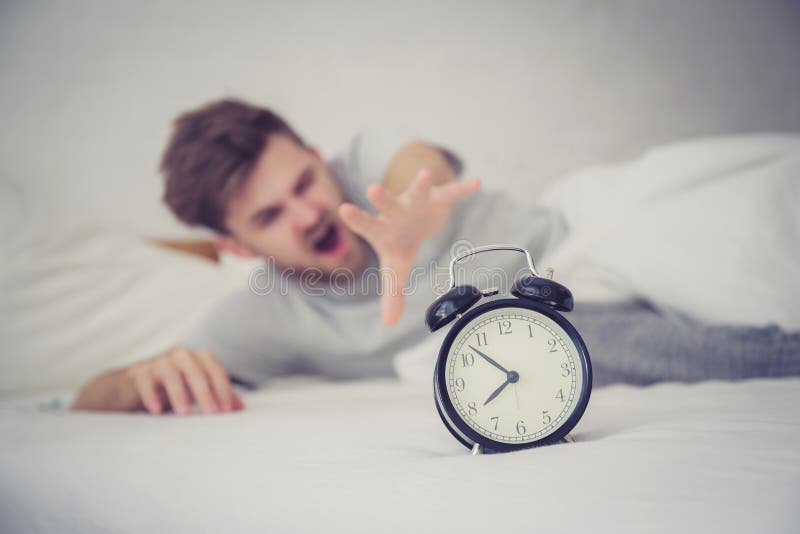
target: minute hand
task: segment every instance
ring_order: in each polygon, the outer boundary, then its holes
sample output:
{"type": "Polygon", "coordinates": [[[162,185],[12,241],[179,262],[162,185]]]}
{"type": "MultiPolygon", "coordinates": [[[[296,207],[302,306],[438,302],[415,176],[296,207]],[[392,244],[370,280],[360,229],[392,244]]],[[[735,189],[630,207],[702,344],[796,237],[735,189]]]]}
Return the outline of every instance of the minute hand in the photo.
{"type": "Polygon", "coordinates": [[[496,361],[484,353],[478,350],[471,345],[469,345],[470,349],[477,353],[477,354],[483,358],[488,362],[500,370],[507,374],[510,372],[506,369],[496,361]]]}

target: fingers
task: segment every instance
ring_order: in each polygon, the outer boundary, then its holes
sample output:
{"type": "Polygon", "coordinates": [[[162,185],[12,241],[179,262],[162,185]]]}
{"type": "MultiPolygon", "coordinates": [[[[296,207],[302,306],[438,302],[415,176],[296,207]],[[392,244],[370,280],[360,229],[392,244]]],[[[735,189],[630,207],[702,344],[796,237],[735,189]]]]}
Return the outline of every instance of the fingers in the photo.
{"type": "Polygon", "coordinates": [[[195,359],[194,354],[184,349],[177,349],[174,354],[173,360],[176,366],[180,370],[185,386],[186,384],[193,398],[204,414],[209,414],[216,413],[218,409],[217,403],[212,391],[209,377],[201,366],[195,359]]]}
{"type": "Polygon", "coordinates": [[[180,415],[187,415],[190,411],[190,407],[189,398],[181,374],[171,361],[165,358],[158,359],[153,367],[155,374],[166,391],[169,402],[174,412],[180,415]]]}
{"type": "MultiPolygon", "coordinates": [[[[405,208],[395,197],[386,191],[385,187],[381,184],[371,184],[367,189],[367,197],[370,202],[380,213],[390,217],[403,212],[405,208]]],[[[418,203],[422,200],[427,197],[432,187],[433,181],[433,173],[428,169],[422,168],[407,189],[407,194],[409,202],[413,204],[418,203]]]]}
{"type": "Polygon", "coordinates": [[[338,213],[345,224],[355,233],[367,240],[372,242],[376,236],[376,232],[380,223],[375,217],[354,205],[349,203],[345,203],[338,207],[338,213]]]}
{"type": "Polygon", "coordinates": [[[447,204],[453,204],[467,196],[475,192],[480,188],[481,184],[479,179],[475,178],[470,180],[458,181],[453,182],[437,187],[434,192],[436,199],[447,204]]]}
{"type": "Polygon", "coordinates": [[[228,374],[210,352],[202,351],[196,353],[197,359],[203,368],[210,380],[214,395],[218,401],[220,410],[224,412],[228,412],[232,410],[234,405],[233,392],[228,374]]]}
{"type": "Polygon", "coordinates": [[[412,204],[420,201],[429,195],[433,182],[433,173],[428,169],[424,168],[419,171],[417,176],[409,188],[409,198],[412,204]]]}
{"type": "Polygon", "coordinates": [[[147,369],[136,369],[132,374],[134,387],[146,410],[150,413],[156,415],[161,413],[163,408],[158,390],[158,385],[155,379],[147,369]]]}
{"type": "Polygon", "coordinates": [[[371,184],[367,189],[367,197],[371,204],[381,213],[391,217],[392,216],[398,214],[402,209],[394,196],[388,193],[382,184],[371,184]]]}
{"type": "Polygon", "coordinates": [[[244,409],[244,403],[233,390],[227,372],[212,354],[202,351],[195,352],[185,349],[173,349],[157,357],[134,365],[128,370],[135,390],[147,411],[152,414],[161,414],[168,405],[177,415],[189,415],[193,401],[197,403],[203,415],[244,409]]]}
{"type": "Polygon", "coordinates": [[[234,411],[238,411],[243,409],[245,408],[245,404],[244,403],[235,391],[233,391],[232,394],[232,406],[234,411]]]}

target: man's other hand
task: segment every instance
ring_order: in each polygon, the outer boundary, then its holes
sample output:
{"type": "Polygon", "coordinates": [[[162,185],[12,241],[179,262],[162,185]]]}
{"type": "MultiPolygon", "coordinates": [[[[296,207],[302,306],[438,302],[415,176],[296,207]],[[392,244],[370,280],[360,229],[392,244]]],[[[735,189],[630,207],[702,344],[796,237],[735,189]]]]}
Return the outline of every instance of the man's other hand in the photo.
{"type": "Polygon", "coordinates": [[[354,232],[362,237],[373,247],[379,259],[382,276],[381,315],[384,324],[393,325],[400,319],[404,306],[402,290],[409,278],[420,246],[425,239],[437,233],[446,225],[456,203],[479,189],[481,182],[477,179],[450,182],[437,186],[432,185],[433,176],[429,170],[422,169],[406,191],[398,196],[391,195],[382,184],[369,185],[366,196],[379,213],[374,216],[352,204],[346,203],[339,207],[340,217],[354,232]]]}
{"type": "Polygon", "coordinates": [[[72,406],[73,410],[94,410],[131,411],[144,409],[153,414],[160,414],[170,410],[179,415],[188,415],[191,411],[192,403],[196,403],[203,414],[237,411],[244,408],[244,404],[232,388],[227,372],[211,353],[204,351],[193,351],[181,348],[173,348],[157,356],[99,376],[86,385],[78,394],[72,406]]]}

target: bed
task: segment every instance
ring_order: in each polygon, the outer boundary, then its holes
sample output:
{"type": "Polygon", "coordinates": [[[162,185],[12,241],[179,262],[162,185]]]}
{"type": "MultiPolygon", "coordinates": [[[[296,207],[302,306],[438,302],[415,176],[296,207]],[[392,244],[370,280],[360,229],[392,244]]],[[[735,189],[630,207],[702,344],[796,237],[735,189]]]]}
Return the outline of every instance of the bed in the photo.
{"type": "Polygon", "coordinates": [[[274,106],[329,156],[360,126],[408,126],[461,153],[468,173],[525,198],[576,166],[633,157],[649,145],[692,135],[787,130],[795,135],[766,135],[677,143],[650,151],[633,162],[583,169],[556,183],[541,199],[568,214],[571,235],[554,256],[535,260],[572,289],[579,303],[644,296],[664,311],[727,324],[773,324],[800,332],[800,30],[800,2],[755,0],[687,2],[543,2],[366,2],[29,2],[5,0],[0,8],[3,137],[0,146],[0,533],[194,532],[579,532],[800,533],[800,378],[596,388],[572,443],[510,454],[472,457],[444,428],[435,412],[431,384],[433,339],[395,358],[398,380],[337,383],[301,378],[242,392],[247,410],[213,418],[67,412],[75,388],[99,372],[149,357],[178,342],[216,300],[246,284],[252,266],[223,257],[219,265],[154,246],[145,236],[168,239],[189,237],[163,206],[157,167],[170,122],[180,111],[226,94],[274,106]]]}
{"type": "MultiPolygon", "coordinates": [[[[245,284],[253,265],[205,261],[159,247],[140,237],[106,229],[37,227],[36,205],[4,183],[1,212],[21,230],[0,235],[8,255],[0,272],[3,356],[0,362],[0,525],[1,532],[480,532],[517,530],[551,532],[798,532],[800,483],[800,378],[732,382],[668,383],[642,388],[622,385],[596,389],[571,443],[502,455],[471,456],[443,427],[434,408],[431,383],[434,337],[395,358],[399,380],[347,383],[302,379],[281,381],[243,394],[248,409],[240,413],[208,417],[76,413],[65,410],[76,387],[98,372],[155,354],[179,340],[215,300],[245,284]]],[[[562,181],[542,198],[556,208],[573,202],[570,240],[544,265],[554,265],[580,301],[643,295],[664,308],[706,320],[743,324],[757,320],[798,330],[797,263],[800,142],[796,136],[760,136],[744,139],[709,140],[660,148],[627,165],[586,170],[562,181]],[[613,190],[614,209],[599,210],[592,202],[606,189],[613,190]],[[752,297],[744,307],[735,288],[745,279],[752,297]],[[726,211],[706,207],[722,198],[736,215],[737,228],[726,211]],[[692,284],[675,275],[675,268],[692,274],[692,284]],[[617,244],[636,242],[635,255],[617,244]],[[762,276],[766,259],[771,276],[762,276]]]]}
{"type": "Polygon", "coordinates": [[[57,404],[33,399],[2,402],[0,420],[1,514],[4,532],[505,532],[797,532],[800,486],[800,379],[779,379],[735,383],[665,384],[643,388],[616,386],[597,390],[574,434],[576,442],[502,455],[473,456],[440,425],[430,392],[395,381],[352,383],[289,382],[244,395],[248,410],[232,415],[205,417],[85,414],[65,413],[57,404]]]}

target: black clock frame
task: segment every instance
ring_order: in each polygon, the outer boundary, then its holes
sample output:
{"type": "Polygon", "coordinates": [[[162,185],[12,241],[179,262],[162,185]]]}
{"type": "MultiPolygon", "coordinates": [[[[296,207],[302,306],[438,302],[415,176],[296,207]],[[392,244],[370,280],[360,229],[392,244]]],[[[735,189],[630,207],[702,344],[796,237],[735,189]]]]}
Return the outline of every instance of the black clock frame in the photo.
{"type": "Polygon", "coordinates": [[[590,357],[584,342],[573,325],[562,315],[550,306],[521,298],[504,298],[488,302],[466,312],[457,320],[444,339],[437,360],[434,375],[434,395],[437,411],[445,426],[458,441],[470,449],[476,444],[480,444],[486,452],[507,452],[557,443],[565,437],[575,426],[581,418],[587,407],[592,388],[592,371],[590,357]],[[539,440],[521,444],[513,444],[498,442],[476,432],[461,418],[450,399],[446,385],[446,360],[452,343],[465,326],[474,318],[489,311],[509,307],[522,307],[539,313],[553,320],[565,331],[577,348],[582,365],[584,389],[576,401],[576,408],[565,422],[551,434],[539,440]]]}

